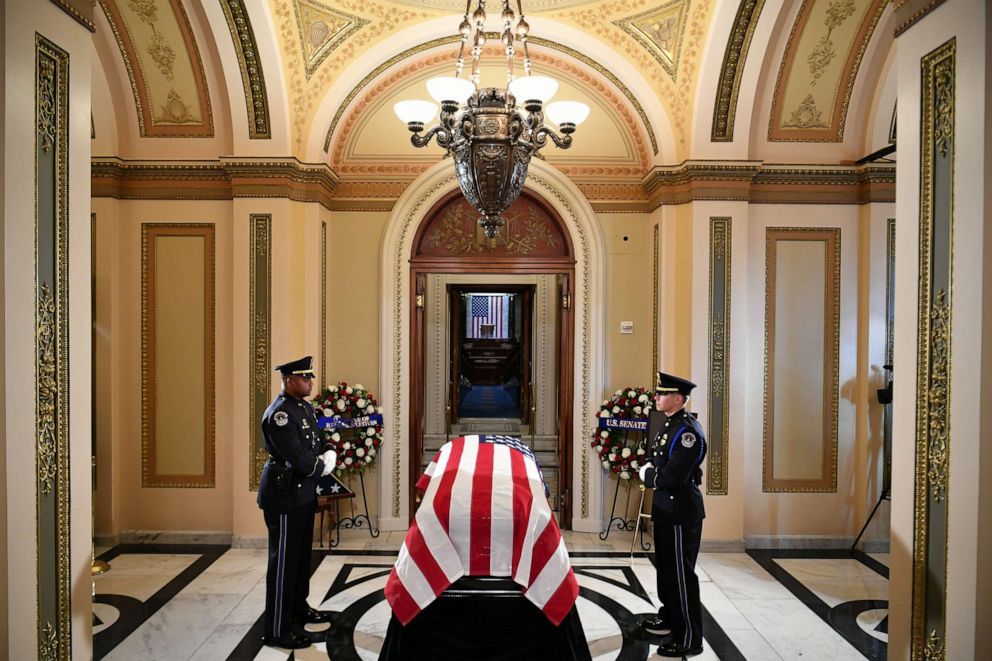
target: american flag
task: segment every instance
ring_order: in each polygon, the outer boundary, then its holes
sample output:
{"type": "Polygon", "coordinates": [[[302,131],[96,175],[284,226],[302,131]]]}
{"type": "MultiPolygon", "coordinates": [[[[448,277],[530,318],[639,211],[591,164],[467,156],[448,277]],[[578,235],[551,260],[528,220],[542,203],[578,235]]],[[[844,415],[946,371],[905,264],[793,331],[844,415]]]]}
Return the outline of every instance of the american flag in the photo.
{"type": "Polygon", "coordinates": [[[507,329],[508,313],[508,296],[504,294],[496,295],[471,295],[470,314],[470,338],[483,338],[482,325],[493,325],[493,339],[508,339],[507,329]]]}
{"type": "Polygon", "coordinates": [[[452,583],[464,575],[509,577],[524,588],[524,594],[556,627],[571,610],[578,595],[578,587],[560,531],[550,509],[537,463],[496,436],[465,436],[444,444],[416,485],[426,492],[385,586],[385,596],[397,618],[405,625],[452,583]]]}

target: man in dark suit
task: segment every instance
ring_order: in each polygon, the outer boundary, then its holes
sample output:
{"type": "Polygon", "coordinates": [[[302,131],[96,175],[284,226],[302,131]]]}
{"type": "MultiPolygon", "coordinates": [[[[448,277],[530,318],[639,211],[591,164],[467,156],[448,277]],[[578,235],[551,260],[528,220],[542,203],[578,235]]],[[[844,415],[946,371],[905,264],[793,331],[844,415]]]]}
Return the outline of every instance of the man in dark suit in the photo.
{"type": "Polygon", "coordinates": [[[308,648],[311,643],[303,628],[306,623],[330,622],[331,612],[313,610],[306,601],[308,596],[317,479],[330,473],[336,465],[335,452],[324,447],[313,408],[304,398],[310,395],[313,385],[312,356],[306,357],[275,367],[282,375],[282,389],[266,410],[261,421],[265,446],[270,456],[264,466],[260,480],[257,502],[263,511],[268,533],[268,559],[263,643],[268,645],[292,649],[308,648]]]}
{"type": "Polygon", "coordinates": [[[702,497],[699,487],[702,477],[701,464],[706,454],[706,444],[701,427],[695,417],[686,410],[689,395],[695,384],[681,378],[659,372],[654,396],[655,408],[667,417],[653,438],[649,439],[651,446],[650,461],[640,469],[640,477],[646,486],[654,489],[652,505],[657,572],[657,591],[662,603],[658,616],[641,622],[641,626],[646,632],[656,635],[672,634],[671,639],[659,647],[658,654],[665,657],[693,656],[702,653],[702,619],[698,580],[694,571],[701,540],[702,521],[705,516],[702,497]]]}

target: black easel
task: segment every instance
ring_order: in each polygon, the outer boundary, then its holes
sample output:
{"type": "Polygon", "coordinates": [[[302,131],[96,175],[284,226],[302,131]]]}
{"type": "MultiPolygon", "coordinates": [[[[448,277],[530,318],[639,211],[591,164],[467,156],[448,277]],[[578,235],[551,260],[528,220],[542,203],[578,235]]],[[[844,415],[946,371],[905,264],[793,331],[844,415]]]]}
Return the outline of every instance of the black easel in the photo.
{"type": "MultiPolygon", "coordinates": [[[[599,538],[602,540],[606,540],[609,534],[614,527],[618,530],[627,531],[634,531],[638,525],[640,517],[637,515],[632,519],[628,519],[624,516],[616,516],[616,507],[620,486],[622,480],[618,475],[611,511],[611,517],[604,530],[600,533],[599,538]]],[[[632,474],[627,481],[627,486],[626,503],[622,514],[626,514],[629,510],[631,491],[632,485],[635,478],[632,474]]],[[[624,446],[628,448],[629,431],[624,431],[624,446]]],[[[633,446],[632,453],[636,454],[636,448],[639,446],[633,446]]],[[[639,445],[643,445],[643,441],[639,445]]]]}
{"type": "Polygon", "coordinates": [[[380,533],[378,529],[374,527],[368,515],[368,508],[363,476],[364,471],[358,471],[364,511],[356,515],[351,509],[353,516],[343,517],[336,517],[334,538],[329,543],[331,547],[337,546],[340,542],[340,529],[363,528],[366,523],[372,538],[377,538],[380,533]]]}
{"type": "MultiPolygon", "coordinates": [[[[878,402],[884,405],[883,418],[883,483],[881,492],[877,501],[850,549],[854,551],[883,500],[891,500],[891,450],[892,430],[891,407],[893,392],[893,383],[890,376],[886,388],[877,390],[878,402]]],[[[884,369],[891,373],[893,365],[883,365],[884,369]]]]}

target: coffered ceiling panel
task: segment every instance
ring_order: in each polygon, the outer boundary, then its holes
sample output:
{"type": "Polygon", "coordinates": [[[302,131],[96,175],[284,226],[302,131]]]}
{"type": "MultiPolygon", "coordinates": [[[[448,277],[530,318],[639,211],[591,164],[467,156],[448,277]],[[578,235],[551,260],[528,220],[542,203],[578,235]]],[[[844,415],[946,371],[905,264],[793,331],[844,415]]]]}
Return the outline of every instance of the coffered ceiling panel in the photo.
{"type": "Polygon", "coordinates": [[[150,137],[208,137],[214,135],[209,98],[203,67],[186,12],[179,0],[100,0],[124,59],[137,105],[140,135],[150,137]]]}
{"type": "Polygon", "coordinates": [[[789,38],[776,83],[769,129],[769,141],[839,142],[843,140],[846,115],[852,89],[865,50],[886,4],[886,0],[804,0],[789,38]]]}

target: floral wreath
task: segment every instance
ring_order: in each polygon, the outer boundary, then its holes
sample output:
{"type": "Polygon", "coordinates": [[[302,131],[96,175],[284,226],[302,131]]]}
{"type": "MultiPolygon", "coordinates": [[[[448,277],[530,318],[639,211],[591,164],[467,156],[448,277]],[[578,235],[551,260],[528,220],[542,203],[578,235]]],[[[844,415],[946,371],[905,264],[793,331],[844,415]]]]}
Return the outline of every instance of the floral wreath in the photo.
{"type": "MultiPolygon", "coordinates": [[[[629,430],[596,427],[591,445],[597,453],[604,469],[624,480],[630,479],[637,474],[639,469],[644,462],[646,453],[645,444],[646,433],[629,430]]],[[[646,419],[652,406],[652,394],[647,389],[635,387],[616,390],[612,398],[603,401],[596,418],[633,419],[646,419]]]]}
{"type": "MultiPolygon", "coordinates": [[[[337,457],[336,471],[338,475],[345,473],[354,474],[372,468],[383,440],[383,428],[380,420],[375,426],[351,428],[341,428],[334,430],[322,429],[323,438],[335,452],[337,457]]],[[[383,413],[372,392],[367,392],[362,384],[348,385],[345,381],[335,385],[325,386],[318,395],[314,396],[312,402],[318,417],[339,417],[345,419],[353,419],[383,413]]]]}

